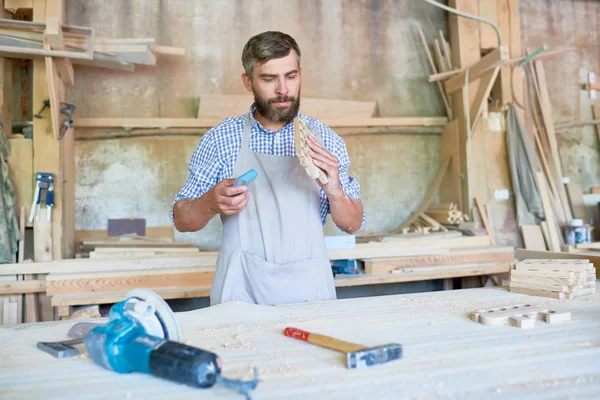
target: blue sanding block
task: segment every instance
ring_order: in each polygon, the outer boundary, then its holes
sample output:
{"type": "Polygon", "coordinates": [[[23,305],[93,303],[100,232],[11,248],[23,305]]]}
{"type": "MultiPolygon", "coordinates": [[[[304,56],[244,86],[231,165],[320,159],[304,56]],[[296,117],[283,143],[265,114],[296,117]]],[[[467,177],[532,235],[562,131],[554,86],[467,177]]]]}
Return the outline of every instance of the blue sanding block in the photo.
{"type": "Polygon", "coordinates": [[[254,169],[251,169],[245,173],[237,178],[233,185],[234,187],[241,186],[249,186],[252,181],[256,178],[258,174],[254,169]]]}

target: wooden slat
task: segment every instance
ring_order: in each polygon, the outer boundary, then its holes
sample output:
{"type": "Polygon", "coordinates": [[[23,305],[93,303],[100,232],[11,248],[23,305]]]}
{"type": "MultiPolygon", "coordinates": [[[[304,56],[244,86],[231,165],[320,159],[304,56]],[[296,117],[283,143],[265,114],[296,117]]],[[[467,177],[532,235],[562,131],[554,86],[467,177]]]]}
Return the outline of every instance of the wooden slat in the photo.
{"type": "Polygon", "coordinates": [[[393,273],[388,273],[381,275],[359,275],[339,276],[335,278],[335,287],[343,287],[363,285],[374,285],[403,282],[412,282],[425,280],[442,279],[475,276],[501,274],[509,272],[510,264],[506,263],[501,264],[491,263],[490,264],[483,263],[475,265],[455,265],[443,266],[421,267],[409,267],[399,269],[393,273]]]}
{"type": "Polygon", "coordinates": [[[214,275],[214,269],[205,267],[174,269],[143,271],[119,271],[100,273],[72,274],[49,274],[46,278],[46,294],[51,295],[65,295],[107,292],[126,292],[132,289],[143,287],[151,290],[169,288],[188,288],[202,286],[211,286],[214,275]]]}
{"type": "Polygon", "coordinates": [[[39,293],[45,292],[46,288],[46,284],[44,280],[25,280],[27,281],[4,282],[0,282],[0,295],[28,294],[39,293]]]}
{"type": "MultiPolygon", "coordinates": [[[[509,51],[508,46],[505,45],[497,48],[488,54],[470,67],[469,76],[469,82],[471,82],[482,76],[486,72],[500,65],[509,59],[509,51]]],[[[461,72],[457,75],[445,82],[444,86],[447,93],[452,93],[462,88],[465,83],[465,72],[461,72]]]]}
{"type": "Polygon", "coordinates": [[[501,68],[497,67],[492,70],[486,72],[482,75],[479,87],[474,100],[471,105],[470,112],[470,116],[471,126],[475,126],[482,114],[493,86],[494,85],[500,69],[501,68]]]}
{"type": "MultiPolygon", "coordinates": [[[[92,293],[69,295],[56,295],[51,298],[52,306],[57,307],[63,306],[82,305],[109,304],[119,302],[126,298],[127,292],[114,292],[92,293]]],[[[164,299],[179,299],[203,297],[210,295],[210,286],[206,287],[198,287],[158,289],[152,290],[164,299]]]]}
{"type": "MultiPolygon", "coordinates": [[[[420,24],[417,24],[417,26],[423,47],[429,60],[430,66],[434,74],[438,72],[434,62],[428,45],[423,32],[420,24]]],[[[448,100],[448,98],[441,83],[436,83],[437,86],[445,106],[448,118],[452,118],[453,112],[448,100]]]]}
{"type": "Polygon", "coordinates": [[[490,238],[492,245],[496,245],[495,235],[492,227],[487,216],[486,208],[479,198],[480,197],[475,197],[475,203],[479,213],[482,223],[486,230],[490,238]]]}
{"type": "Polygon", "coordinates": [[[415,257],[382,258],[376,259],[364,259],[365,273],[370,274],[381,274],[388,273],[399,268],[429,266],[452,265],[487,263],[509,263],[514,261],[514,249],[511,247],[489,247],[491,248],[457,249],[445,254],[415,257]]]}
{"type": "Polygon", "coordinates": [[[11,138],[9,141],[11,148],[11,155],[6,159],[8,166],[9,177],[15,191],[15,201],[18,216],[20,216],[20,206],[25,205],[27,211],[31,205],[33,198],[34,177],[33,172],[33,139],[11,138]]]}
{"type": "Polygon", "coordinates": [[[546,251],[547,249],[542,230],[540,225],[522,225],[521,227],[523,238],[524,244],[526,249],[531,250],[546,251]]]}
{"type": "MultiPolygon", "coordinates": [[[[109,241],[107,240],[118,241],[119,237],[108,237],[108,231],[106,230],[75,230],[75,242],[79,244],[83,241],[109,241]]],[[[142,240],[146,239],[167,238],[173,239],[174,235],[174,226],[162,226],[160,227],[146,227],[146,236],[139,238],[142,240]]]]}
{"type": "Polygon", "coordinates": [[[367,258],[381,258],[388,257],[411,256],[442,254],[448,253],[450,249],[427,246],[416,247],[418,246],[394,246],[362,247],[358,247],[353,249],[333,250],[329,250],[328,252],[330,260],[358,259],[367,258]]]}
{"type": "Polygon", "coordinates": [[[447,157],[451,157],[446,173],[440,184],[439,191],[439,197],[441,202],[451,202],[456,204],[458,209],[462,210],[461,175],[461,168],[459,154],[459,142],[458,121],[454,120],[444,127],[442,136],[440,140],[440,148],[439,155],[441,161],[447,157]]]}

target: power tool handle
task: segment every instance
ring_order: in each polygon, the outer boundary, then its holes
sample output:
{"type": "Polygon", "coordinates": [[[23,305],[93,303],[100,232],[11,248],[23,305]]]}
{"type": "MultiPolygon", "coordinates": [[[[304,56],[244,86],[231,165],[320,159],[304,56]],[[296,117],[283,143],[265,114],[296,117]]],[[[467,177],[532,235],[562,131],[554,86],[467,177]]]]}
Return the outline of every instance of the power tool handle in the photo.
{"type": "Polygon", "coordinates": [[[284,329],[284,335],[297,339],[309,342],[316,345],[346,353],[357,351],[366,348],[364,346],[344,341],[327,336],[313,333],[296,328],[289,327],[284,329]]]}
{"type": "Polygon", "coordinates": [[[220,360],[216,354],[194,347],[177,342],[165,340],[162,344],[152,350],[149,360],[149,368],[152,375],[187,385],[205,388],[211,387],[217,382],[217,376],[221,373],[220,360]]]}

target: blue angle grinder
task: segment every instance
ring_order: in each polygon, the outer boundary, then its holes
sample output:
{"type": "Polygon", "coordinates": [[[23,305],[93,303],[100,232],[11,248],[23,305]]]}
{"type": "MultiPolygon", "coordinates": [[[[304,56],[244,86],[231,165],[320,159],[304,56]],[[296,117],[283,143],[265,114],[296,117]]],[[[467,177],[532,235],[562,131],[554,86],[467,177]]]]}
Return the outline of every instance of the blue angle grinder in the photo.
{"type": "Polygon", "coordinates": [[[108,324],[94,326],[85,336],[84,341],[87,352],[93,361],[102,366],[118,373],[140,372],[194,387],[205,388],[220,385],[236,391],[250,398],[249,391],[255,389],[258,382],[255,369],[253,381],[232,380],[221,376],[221,360],[215,353],[180,343],[180,330],[174,314],[166,302],[154,292],[146,289],[134,289],[128,293],[126,299],[110,308],[108,324]]]}

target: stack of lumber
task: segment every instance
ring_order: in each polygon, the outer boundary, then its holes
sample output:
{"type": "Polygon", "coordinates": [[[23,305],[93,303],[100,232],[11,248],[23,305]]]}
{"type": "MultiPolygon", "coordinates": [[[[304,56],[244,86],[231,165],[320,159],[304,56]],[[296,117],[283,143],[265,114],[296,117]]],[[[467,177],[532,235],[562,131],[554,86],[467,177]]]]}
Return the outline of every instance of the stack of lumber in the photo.
{"type": "MultiPolygon", "coordinates": [[[[378,275],[385,274],[421,274],[432,269],[446,270],[466,268],[470,268],[475,266],[492,265],[504,266],[507,273],[510,265],[514,260],[514,248],[508,247],[492,246],[490,236],[460,236],[459,232],[457,237],[443,237],[439,239],[409,239],[386,242],[386,244],[395,244],[397,256],[391,256],[382,251],[382,247],[378,245],[378,251],[363,255],[359,258],[364,264],[364,270],[366,274],[378,275]],[[427,254],[417,254],[418,249],[429,252],[427,254]],[[404,246],[406,248],[403,255],[399,249],[404,246]]],[[[362,246],[373,246],[373,243],[367,243],[362,246]]]]}
{"type": "Polygon", "coordinates": [[[198,254],[200,251],[197,247],[191,244],[176,242],[171,239],[154,239],[142,237],[137,237],[132,239],[128,239],[121,237],[121,240],[85,240],[81,242],[81,257],[100,259],[138,258],[147,257],[166,256],[170,255],[175,256],[181,256],[198,254]]]}
{"type": "Polygon", "coordinates": [[[78,64],[132,71],[135,64],[144,65],[156,65],[156,54],[174,55],[181,56],[185,55],[185,49],[155,45],[155,38],[139,38],[115,39],[95,36],[95,32],[93,28],[59,25],[56,19],[50,18],[44,23],[38,23],[8,19],[0,19],[0,55],[8,57],[18,57],[31,58],[44,55],[69,58],[73,64],[78,64]],[[45,46],[45,42],[49,37],[50,30],[54,30],[61,43],[51,43],[52,49],[45,46]]]}
{"type": "Polygon", "coordinates": [[[455,225],[459,225],[464,222],[468,222],[470,217],[459,210],[457,205],[453,203],[440,203],[438,204],[433,204],[429,206],[425,214],[430,217],[436,221],[442,224],[455,225]]]}
{"type": "Polygon", "coordinates": [[[416,219],[416,220],[411,223],[408,228],[401,228],[402,234],[415,233],[424,234],[428,234],[431,232],[448,232],[447,228],[445,227],[439,222],[428,215],[424,213],[420,213],[416,219]]]}
{"type": "Polygon", "coordinates": [[[582,296],[596,293],[596,270],[593,264],[585,259],[526,259],[512,265],[510,273],[510,291],[516,293],[560,299],[571,299],[582,296]]]}

